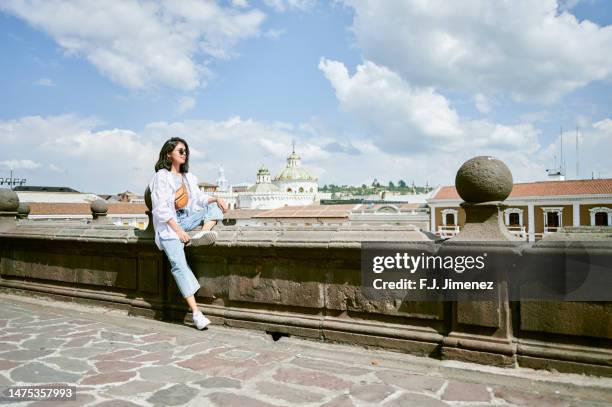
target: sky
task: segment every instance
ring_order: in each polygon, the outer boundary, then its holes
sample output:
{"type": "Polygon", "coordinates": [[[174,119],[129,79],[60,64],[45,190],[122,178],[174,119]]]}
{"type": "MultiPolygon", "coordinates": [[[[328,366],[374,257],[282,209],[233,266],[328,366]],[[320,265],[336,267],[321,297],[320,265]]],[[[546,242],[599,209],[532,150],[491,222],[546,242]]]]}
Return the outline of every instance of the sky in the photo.
{"type": "Polygon", "coordinates": [[[275,175],[281,171],[294,143],[304,167],[324,183],[356,185],[403,180],[421,185],[452,185],[458,167],[469,158],[480,155],[495,155],[510,167],[515,183],[546,180],[546,170],[561,165],[561,149],[567,179],[612,178],[612,3],[606,0],[464,0],[456,2],[441,0],[212,0],[103,2],[90,0],[0,0],[0,177],[27,178],[27,185],[67,186],[86,192],[112,194],[130,190],[141,194],[152,177],[161,146],[171,136],[185,137],[191,149],[190,169],[200,181],[215,182],[221,165],[230,184],[253,182],[262,163],[275,175]]]}

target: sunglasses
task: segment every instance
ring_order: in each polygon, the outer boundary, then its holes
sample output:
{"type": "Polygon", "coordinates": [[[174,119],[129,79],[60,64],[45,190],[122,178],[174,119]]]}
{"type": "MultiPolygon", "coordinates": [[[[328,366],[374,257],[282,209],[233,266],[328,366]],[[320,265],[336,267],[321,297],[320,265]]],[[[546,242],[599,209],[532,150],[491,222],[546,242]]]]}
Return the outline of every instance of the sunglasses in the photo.
{"type": "Polygon", "coordinates": [[[187,153],[186,149],[180,148],[176,151],[181,155],[187,155],[187,153]]]}

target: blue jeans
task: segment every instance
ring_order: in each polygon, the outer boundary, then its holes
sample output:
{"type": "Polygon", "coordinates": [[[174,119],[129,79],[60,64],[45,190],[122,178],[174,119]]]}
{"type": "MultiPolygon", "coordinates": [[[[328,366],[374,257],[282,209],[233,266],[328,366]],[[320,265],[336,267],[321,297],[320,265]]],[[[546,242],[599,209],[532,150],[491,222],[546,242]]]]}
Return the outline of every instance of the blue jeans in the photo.
{"type": "MultiPolygon", "coordinates": [[[[183,297],[186,298],[195,294],[201,286],[187,263],[184,249],[184,243],[177,239],[160,239],[160,243],[170,262],[172,274],[183,297]]],[[[211,220],[222,220],[224,215],[215,202],[207,206],[204,210],[195,212],[188,216],[185,210],[177,210],[177,220],[180,227],[185,231],[190,231],[196,228],[206,221],[211,220]]]]}

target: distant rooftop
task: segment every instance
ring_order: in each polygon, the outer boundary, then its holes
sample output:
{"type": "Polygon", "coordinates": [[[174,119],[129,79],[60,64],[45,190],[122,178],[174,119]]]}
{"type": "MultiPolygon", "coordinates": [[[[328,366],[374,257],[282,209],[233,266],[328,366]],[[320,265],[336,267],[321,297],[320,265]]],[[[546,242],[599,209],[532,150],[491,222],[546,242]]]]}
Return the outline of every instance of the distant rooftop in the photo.
{"type": "MultiPolygon", "coordinates": [[[[29,204],[31,210],[30,215],[91,215],[91,205],[86,203],[47,203],[35,202],[29,204]]],[[[108,204],[108,215],[119,214],[145,214],[147,208],[145,204],[127,203],[112,203],[108,204]]]]}
{"type": "Polygon", "coordinates": [[[13,191],[17,191],[42,192],[64,192],[79,193],[79,191],[73,189],[68,187],[46,186],[18,186],[13,188],[13,191]]]}
{"type": "MultiPolygon", "coordinates": [[[[511,192],[508,198],[534,197],[543,196],[589,195],[597,195],[612,194],[612,178],[607,179],[595,179],[577,180],[555,181],[548,181],[525,183],[515,183],[511,192]]],[[[454,199],[461,200],[454,186],[442,186],[431,200],[446,199],[454,199]]]]}

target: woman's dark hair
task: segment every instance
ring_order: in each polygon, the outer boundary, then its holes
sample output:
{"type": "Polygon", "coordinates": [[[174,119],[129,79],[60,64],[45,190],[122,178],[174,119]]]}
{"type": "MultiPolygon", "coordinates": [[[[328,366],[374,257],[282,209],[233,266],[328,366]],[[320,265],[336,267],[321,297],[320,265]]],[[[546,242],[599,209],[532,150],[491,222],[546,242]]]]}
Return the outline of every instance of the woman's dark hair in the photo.
{"type": "Polygon", "coordinates": [[[180,165],[180,173],[187,173],[189,165],[189,148],[187,142],[183,139],[178,137],[174,137],[167,140],[162,147],[159,156],[159,158],[155,166],[155,172],[159,171],[160,169],[164,168],[170,171],[172,166],[172,160],[168,156],[175,148],[177,144],[181,143],[185,145],[186,155],[186,159],[185,163],[180,165]]]}

